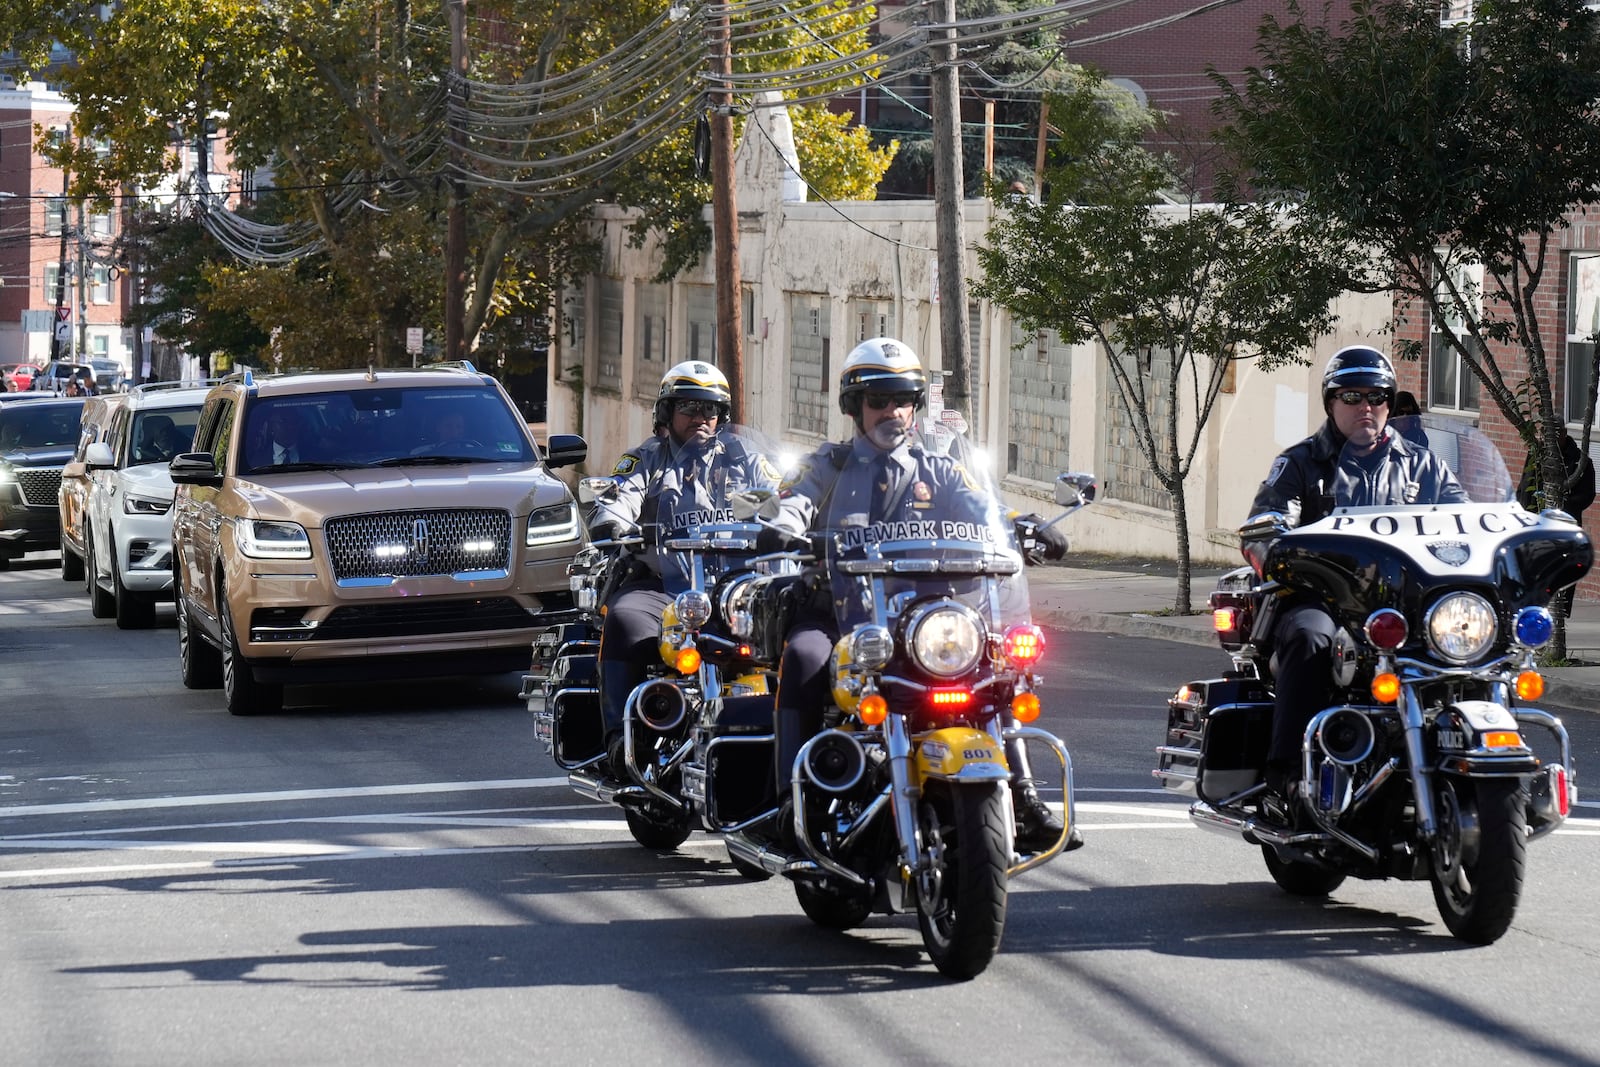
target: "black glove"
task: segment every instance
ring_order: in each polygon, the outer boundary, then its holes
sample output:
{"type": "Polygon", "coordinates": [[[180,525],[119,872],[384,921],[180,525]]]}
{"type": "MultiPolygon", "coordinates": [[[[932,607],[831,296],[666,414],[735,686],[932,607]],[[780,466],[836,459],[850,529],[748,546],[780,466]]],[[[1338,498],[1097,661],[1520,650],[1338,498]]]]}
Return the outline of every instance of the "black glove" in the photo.
{"type": "Polygon", "coordinates": [[[1043,560],[1058,560],[1064,557],[1069,547],[1068,538],[1053,527],[1045,526],[1042,517],[1032,513],[1019,516],[1014,520],[1015,531],[1019,547],[1029,563],[1037,563],[1043,560]]]}
{"type": "Polygon", "coordinates": [[[790,550],[804,540],[795,537],[789,532],[777,527],[763,524],[757,536],[756,547],[759,554],[768,554],[790,550]]]}
{"type": "Polygon", "coordinates": [[[604,520],[590,525],[589,534],[591,541],[607,541],[616,540],[630,535],[633,529],[630,525],[614,520],[604,520]]]}

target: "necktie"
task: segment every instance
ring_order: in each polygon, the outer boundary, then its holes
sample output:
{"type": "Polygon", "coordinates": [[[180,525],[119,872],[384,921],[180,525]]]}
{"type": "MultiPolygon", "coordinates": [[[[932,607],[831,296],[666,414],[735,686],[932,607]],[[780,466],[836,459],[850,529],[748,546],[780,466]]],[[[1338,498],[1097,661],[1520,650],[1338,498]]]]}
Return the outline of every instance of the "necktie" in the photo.
{"type": "Polygon", "coordinates": [[[870,509],[870,521],[877,522],[887,521],[889,517],[886,513],[886,504],[893,497],[889,492],[895,471],[887,453],[874,460],[872,467],[872,483],[870,509]]]}

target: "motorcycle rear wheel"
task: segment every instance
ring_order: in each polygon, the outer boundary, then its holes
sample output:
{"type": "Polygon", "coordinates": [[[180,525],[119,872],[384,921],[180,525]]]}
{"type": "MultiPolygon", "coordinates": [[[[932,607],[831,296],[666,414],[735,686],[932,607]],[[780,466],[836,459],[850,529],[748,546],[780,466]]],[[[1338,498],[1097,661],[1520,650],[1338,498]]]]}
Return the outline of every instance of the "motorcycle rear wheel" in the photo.
{"type": "Polygon", "coordinates": [[[804,881],[796,881],[795,886],[797,900],[803,912],[816,924],[830,930],[844,931],[861,925],[871,912],[872,899],[866,888],[849,886],[826,886],[804,881]]]}
{"type": "Polygon", "coordinates": [[[630,807],[624,810],[627,825],[636,842],[648,849],[656,851],[673,851],[688,838],[691,831],[687,815],[630,807]]]}
{"type": "Polygon", "coordinates": [[[964,981],[984,972],[998,950],[1006,919],[1009,846],[1006,814],[1007,795],[1004,783],[929,790],[920,809],[924,846],[934,850],[939,878],[937,894],[927,893],[928,879],[919,877],[917,899],[918,920],[925,946],[936,968],[945,976],[964,981]]]}
{"type": "Polygon", "coordinates": [[[1439,775],[1434,786],[1439,831],[1432,853],[1433,866],[1431,877],[1435,901],[1446,926],[1456,938],[1474,944],[1489,944],[1499,939],[1510,926],[1518,906],[1525,871],[1527,790],[1519,779],[1456,779],[1439,775]]]}
{"type": "Polygon", "coordinates": [[[1309,863],[1282,859],[1270,845],[1261,845],[1262,852],[1269,873],[1280,888],[1291,895],[1307,897],[1324,897],[1336,889],[1345,881],[1346,875],[1325,869],[1309,863]]]}

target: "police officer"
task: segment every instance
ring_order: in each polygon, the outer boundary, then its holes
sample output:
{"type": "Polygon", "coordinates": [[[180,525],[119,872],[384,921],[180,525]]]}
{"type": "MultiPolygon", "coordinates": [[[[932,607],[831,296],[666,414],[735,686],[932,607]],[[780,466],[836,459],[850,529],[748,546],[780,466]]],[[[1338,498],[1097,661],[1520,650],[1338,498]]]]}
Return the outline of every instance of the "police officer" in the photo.
{"type": "MultiPolygon", "coordinates": [[[[1333,354],[1322,376],[1322,396],[1327,419],[1317,432],[1277,456],[1251,507],[1252,522],[1275,513],[1290,527],[1310,524],[1328,515],[1335,507],[1459,503],[1469,499],[1449,468],[1435,453],[1408,440],[1387,425],[1396,392],[1394,368],[1383,354],[1368,346],[1348,346],[1333,354]]],[[[1276,684],[1274,719],[1267,769],[1268,783],[1284,797],[1299,772],[1302,735],[1311,717],[1333,701],[1333,645],[1337,624],[1319,603],[1293,598],[1273,603],[1278,617],[1270,621],[1276,684]]],[[[1258,569],[1262,545],[1245,542],[1244,553],[1258,569]]]]}
{"type": "MultiPolygon", "coordinates": [[[[736,490],[776,488],[779,475],[768,459],[726,429],[731,397],[728,379],[715,367],[703,361],[687,361],[670,368],[663,377],[654,411],[655,435],[620,457],[611,474],[619,489],[613,498],[600,501],[588,521],[591,539],[601,540],[636,534],[641,525],[657,525],[663,540],[695,523],[733,520],[727,497],[736,490]]],[[[681,590],[689,577],[682,559],[657,546],[639,554],[630,573],[608,596],[599,652],[601,701],[608,755],[614,775],[623,775],[621,747],[624,709],[628,695],[645,678],[648,665],[656,658],[663,609],[671,602],[662,579],[681,590]]]]}
{"type": "MultiPolygon", "coordinates": [[[[827,522],[830,514],[859,514],[866,523],[919,519],[935,508],[941,518],[986,522],[999,503],[958,461],[926,451],[913,431],[926,393],[927,376],[914,350],[893,338],[874,338],[857,345],[846,357],[840,376],[840,408],[855,424],[851,443],[820,445],[783,484],[777,527],[796,537],[827,522]]],[[[780,665],[775,716],[777,774],[780,785],[789,781],[798,750],[821,729],[824,709],[832,703],[827,663],[839,635],[831,606],[814,600],[790,631],[780,665]]],[[[1039,796],[1030,774],[1024,745],[1008,745],[1019,850],[1040,851],[1056,843],[1063,825],[1039,796]]],[[[1011,517],[1045,558],[1060,559],[1067,549],[1066,537],[1033,515],[1011,517]]],[[[789,832],[786,809],[780,832],[789,832]]],[[[1069,848],[1082,844],[1076,832],[1069,848]]]]}

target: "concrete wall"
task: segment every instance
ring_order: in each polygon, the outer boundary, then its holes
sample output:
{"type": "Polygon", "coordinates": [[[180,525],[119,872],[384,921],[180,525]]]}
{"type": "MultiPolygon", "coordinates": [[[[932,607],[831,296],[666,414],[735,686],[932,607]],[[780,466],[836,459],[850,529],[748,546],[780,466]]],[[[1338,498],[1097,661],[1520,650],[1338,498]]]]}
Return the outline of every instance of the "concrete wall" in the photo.
{"type": "MultiPolygon", "coordinates": [[[[791,448],[807,450],[825,438],[846,439],[852,427],[837,408],[837,376],[844,357],[860,337],[877,335],[881,327],[916,348],[931,371],[941,366],[933,202],[800,203],[781,200],[782,162],[748,129],[737,156],[747,393],[745,420],[791,448]],[[807,425],[818,406],[811,394],[820,379],[826,387],[826,426],[807,425]]],[[[1115,387],[1098,349],[1020,334],[1002,307],[974,303],[975,439],[993,459],[1009,504],[1051,515],[1051,472],[1066,469],[1121,472],[1094,506],[1068,520],[1067,531],[1078,551],[1171,558],[1177,552],[1173,518],[1163,497],[1136,483],[1114,415],[1115,387]]],[[[551,360],[549,430],[582,433],[591,447],[587,473],[607,473],[617,454],[651,434],[650,403],[660,363],[641,359],[637,316],[660,259],[657,247],[629,248],[624,214],[602,207],[603,268],[562,303],[566,313],[551,360]],[[596,385],[600,361],[610,370],[613,354],[600,352],[602,336],[620,337],[620,370],[609,389],[596,385]],[[615,317],[620,289],[621,324],[602,329],[601,310],[615,317]]],[[[1339,330],[1305,353],[1310,365],[1267,373],[1243,363],[1206,427],[1186,490],[1192,549],[1196,561],[1229,564],[1239,560],[1232,531],[1244,520],[1257,486],[1277,451],[1312,432],[1322,420],[1317,384],[1327,356],[1344,344],[1360,341],[1386,348],[1381,332],[1389,317],[1388,298],[1350,295],[1341,300],[1339,330]]],[[[690,322],[714,279],[709,257],[670,285],[668,365],[689,356],[690,322]]],[[[983,240],[996,205],[975,199],[964,206],[968,248],[983,240]]],[[[967,276],[978,275],[976,256],[968,252],[967,276]]]]}

